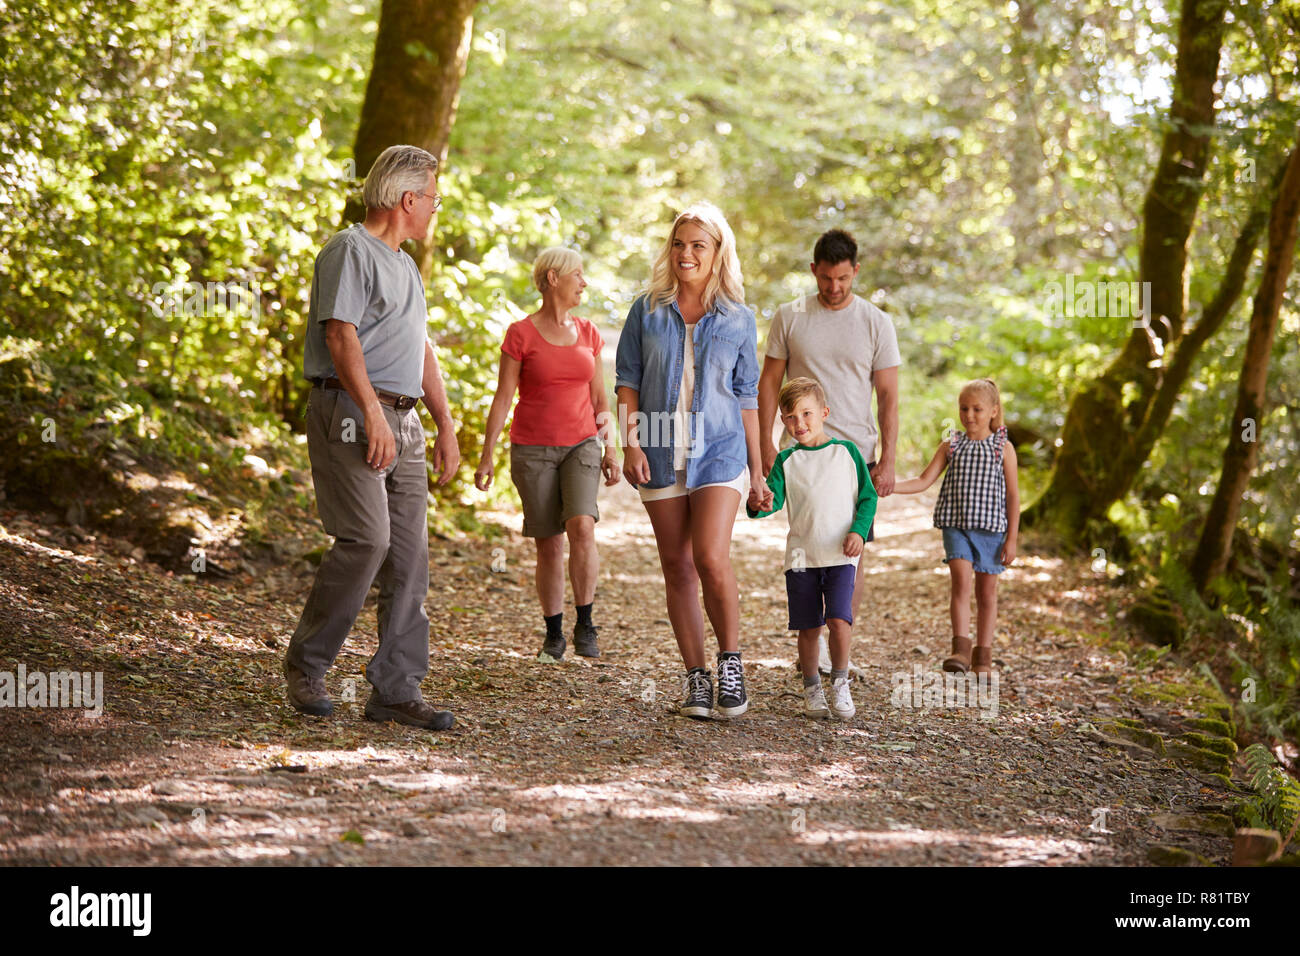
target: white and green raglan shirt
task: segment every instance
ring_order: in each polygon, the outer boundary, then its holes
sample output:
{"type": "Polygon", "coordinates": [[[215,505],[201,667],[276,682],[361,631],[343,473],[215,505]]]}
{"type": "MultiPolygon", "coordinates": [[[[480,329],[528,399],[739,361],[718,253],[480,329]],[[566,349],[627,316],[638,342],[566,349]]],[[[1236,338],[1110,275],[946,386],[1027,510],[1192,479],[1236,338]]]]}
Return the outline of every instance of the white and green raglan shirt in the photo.
{"type": "Polygon", "coordinates": [[[878,498],[865,463],[856,446],[848,441],[833,438],[815,448],[796,444],[779,452],[766,481],[774,496],[771,511],[746,510],[749,517],[762,517],[775,513],[788,503],[789,526],[784,569],[825,567],[858,563],[858,559],[843,554],[843,539],[853,531],[865,540],[875,515],[878,498]]]}

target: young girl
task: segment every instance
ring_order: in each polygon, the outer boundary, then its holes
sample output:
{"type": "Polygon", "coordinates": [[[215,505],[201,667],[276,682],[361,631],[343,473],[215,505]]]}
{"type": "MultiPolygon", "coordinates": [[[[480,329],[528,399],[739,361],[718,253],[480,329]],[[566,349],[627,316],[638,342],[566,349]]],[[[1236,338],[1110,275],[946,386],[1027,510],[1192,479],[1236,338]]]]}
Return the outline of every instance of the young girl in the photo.
{"type": "Polygon", "coordinates": [[[1007,440],[998,390],[991,378],[968,381],[959,394],[960,418],[966,434],[954,433],[943,441],[920,477],[896,483],[894,493],[918,493],[927,489],[947,467],[934,512],[934,524],[943,531],[945,562],[949,565],[952,585],[950,607],[953,634],[951,655],[942,663],[943,671],[989,673],[992,669],[992,645],[997,613],[997,575],[1015,560],[1018,533],[1019,501],[1016,450],[1007,440]],[[969,635],[972,570],[974,574],[977,609],[976,643],[973,648],[969,635]]]}

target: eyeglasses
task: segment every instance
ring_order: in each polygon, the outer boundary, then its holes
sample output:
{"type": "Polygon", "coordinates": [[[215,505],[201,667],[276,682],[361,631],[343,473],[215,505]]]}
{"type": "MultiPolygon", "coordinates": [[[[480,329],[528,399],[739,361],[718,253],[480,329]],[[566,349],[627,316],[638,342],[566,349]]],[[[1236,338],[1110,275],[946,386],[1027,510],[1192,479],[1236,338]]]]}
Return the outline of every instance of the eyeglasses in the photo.
{"type": "Polygon", "coordinates": [[[418,194],[425,198],[430,198],[433,202],[432,211],[436,211],[442,206],[442,198],[436,194],[432,195],[425,193],[418,194]]]}

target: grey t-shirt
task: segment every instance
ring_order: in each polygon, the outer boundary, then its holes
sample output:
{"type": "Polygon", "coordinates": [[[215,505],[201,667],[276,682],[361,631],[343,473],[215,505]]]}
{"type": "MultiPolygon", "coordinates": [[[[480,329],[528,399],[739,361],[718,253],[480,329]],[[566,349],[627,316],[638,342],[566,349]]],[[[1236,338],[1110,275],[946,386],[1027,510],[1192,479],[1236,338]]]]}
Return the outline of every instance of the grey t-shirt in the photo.
{"type": "Polygon", "coordinates": [[[369,233],[362,224],[355,224],[330,238],[317,255],[312,283],[304,356],[304,375],[309,379],[338,376],[325,341],[325,322],[332,318],[356,325],[370,384],[376,389],[413,397],[421,397],[427,315],[423,284],[415,262],[405,251],[395,250],[369,233]]]}
{"type": "Polygon", "coordinates": [[[894,326],[885,313],[857,295],[841,310],[830,310],[822,306],[816,295],[808,295],[779,307],[771,324],[765,355],[787,361],[786,378],[810,377],[822,385],[830,412],[823,427],[830,436],[853,442],[868,463],[876,460],[878,431],[872,404],[873,372],[902,364],[894,326]]]}

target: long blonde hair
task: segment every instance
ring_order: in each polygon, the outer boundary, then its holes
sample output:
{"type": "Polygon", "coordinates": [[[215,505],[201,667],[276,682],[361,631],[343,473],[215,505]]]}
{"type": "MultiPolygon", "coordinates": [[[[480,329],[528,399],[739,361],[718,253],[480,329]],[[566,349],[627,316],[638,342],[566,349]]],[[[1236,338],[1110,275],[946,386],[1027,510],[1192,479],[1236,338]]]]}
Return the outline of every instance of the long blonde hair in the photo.
{"type": "Polygon", "coordinates": [[[959,403],[962,397],[974,392],[979,392],[996,407],[996,411],[991,418],[990,423],[991,430],[995,431],[1004,425],[1004,418],[999,389],[993,380],[989,378],[970,380],[964,385],[959,394],[959,403]]]}
{"type": "Polygon", "coordinates": [[[715,243],[715,253],[712,271],[702,297],[705,310],[712,309],[718,299],[739,305],[744,303],[743,277],[737,254],[734,234],[722,212],[711,203],[701,202],[692,205],[680,213],[674,221],[661,252],[654,263],[650,282],[645,291],[648,308],[653,309],[675,300],[679,292],[679,285],[671,266],[672,245],[679,227],[687,221],[698,225],[715,243]]]}

